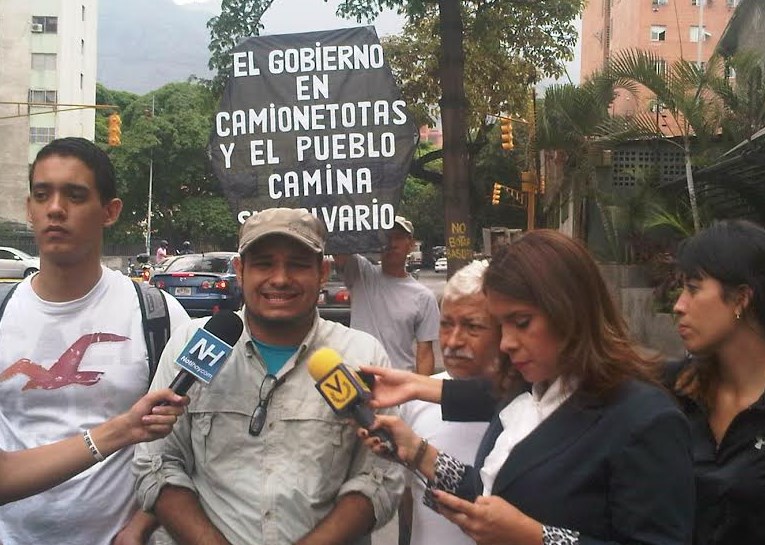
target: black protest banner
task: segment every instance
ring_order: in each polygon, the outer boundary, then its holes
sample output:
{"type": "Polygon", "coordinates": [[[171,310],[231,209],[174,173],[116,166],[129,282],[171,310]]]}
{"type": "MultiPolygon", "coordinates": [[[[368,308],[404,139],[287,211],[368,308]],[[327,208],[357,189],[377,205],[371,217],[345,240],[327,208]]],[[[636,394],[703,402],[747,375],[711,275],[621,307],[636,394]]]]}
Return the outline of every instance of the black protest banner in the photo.
{"type": "Polygon", "coordinates": [[[325,223],[329,232],[327,253],[346,253],[377,250],[383,241],[383,230],[392,228],[403,185],[416,144],[417,129],[401,97],[373,26],[287,35],[253,37],[243,41],[233,51],[233,68],[216,116],[211,142],[212,165],[235,215],[241,223],[254,212],[273,207],[306,207],[325,223]]]}

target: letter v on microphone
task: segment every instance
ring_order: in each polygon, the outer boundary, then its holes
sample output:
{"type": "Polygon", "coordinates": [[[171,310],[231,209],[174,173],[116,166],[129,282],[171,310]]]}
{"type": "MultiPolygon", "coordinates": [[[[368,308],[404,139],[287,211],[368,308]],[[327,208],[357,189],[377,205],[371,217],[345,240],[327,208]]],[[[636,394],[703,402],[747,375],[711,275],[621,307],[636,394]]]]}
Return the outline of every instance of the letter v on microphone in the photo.
{"type": "Polygon", "coordinates": [[[357,395],[356,389],[354,388],[349,379],[338,367],[330,375],[323,380],[319,386],[322,394],[329,400],[331,405],[337,410],[342,410],[349,404],[356,399],[357,395]]]}

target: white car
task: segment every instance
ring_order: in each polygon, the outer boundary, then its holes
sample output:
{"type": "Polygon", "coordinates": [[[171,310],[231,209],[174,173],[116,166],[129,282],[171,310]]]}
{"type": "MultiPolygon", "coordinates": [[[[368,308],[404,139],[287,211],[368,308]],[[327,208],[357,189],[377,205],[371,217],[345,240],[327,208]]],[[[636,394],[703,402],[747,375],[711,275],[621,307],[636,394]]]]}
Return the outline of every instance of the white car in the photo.
{"type": "Polygon", "coordinates": [[[0,247],[0,278],[24,278],[38,271],[40,267],[40,261],[38,257],[33,257],[22,251],[11,247],[0,247]]]}
{"type": "Polygon", "coordinates": [[[447,259],[444,257],[440,257],[442,258],[437,259],[434,266],[434,269],[436,273],[447,272],[447,259]]]}

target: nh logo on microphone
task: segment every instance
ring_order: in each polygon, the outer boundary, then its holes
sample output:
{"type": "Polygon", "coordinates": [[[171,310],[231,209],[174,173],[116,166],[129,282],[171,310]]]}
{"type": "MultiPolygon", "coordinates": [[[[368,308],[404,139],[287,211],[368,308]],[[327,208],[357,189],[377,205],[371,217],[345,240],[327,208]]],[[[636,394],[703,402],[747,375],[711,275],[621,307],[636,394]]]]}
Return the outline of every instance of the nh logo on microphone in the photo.
{"type": "Polygon", "coordinates": [[[203,382],[209,383],[218,371],[231,352],[233,348],[204,329],[198,329],[176,359],[175,362],[203,382]]]}

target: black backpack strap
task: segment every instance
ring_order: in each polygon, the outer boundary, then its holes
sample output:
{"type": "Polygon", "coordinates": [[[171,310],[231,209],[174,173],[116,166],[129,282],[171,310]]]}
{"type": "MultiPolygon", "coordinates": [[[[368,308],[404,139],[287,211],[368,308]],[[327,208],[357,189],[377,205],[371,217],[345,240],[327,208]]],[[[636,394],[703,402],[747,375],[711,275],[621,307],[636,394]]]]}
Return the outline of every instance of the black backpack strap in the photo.
{"type": "Polygon", "coordinates": [[[149,373],[149,382],[151,382],[156,372],[160,357],[170,335],[170,318],[166,300],[159,289],[142,282],[132,282],[136,290],[141,311],[144,334],[148,355],[149,373]]]}
{"type": "Polygon", "coordinates": [[[6,288],[9,284],[2,283],[0,286],[0,292],[2,299],[0,302],[0,318],[1,320],[3,315],[6,307],[11,298],[19,283],[16,283],[7,289],[6,288]]]}

